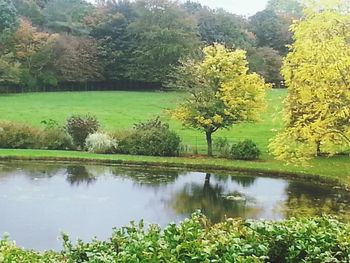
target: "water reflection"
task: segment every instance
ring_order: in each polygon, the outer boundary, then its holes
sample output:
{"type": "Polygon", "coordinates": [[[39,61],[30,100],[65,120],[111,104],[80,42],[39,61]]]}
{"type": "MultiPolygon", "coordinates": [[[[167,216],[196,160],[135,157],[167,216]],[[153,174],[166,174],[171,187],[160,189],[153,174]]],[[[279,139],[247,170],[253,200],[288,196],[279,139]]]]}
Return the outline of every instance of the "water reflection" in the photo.
{"type": "Polygon", "coordinates": [[[94,236],[101,238],[109,238],[112,228],[126,225],[132,220],[145,219],[146,222],[157,223],[163,226],[171,221],[178,222],[200,208],[213,222],[218,222],[227,217],[239,217],[257,219],[263,218],[276,220],[301,215],[321,215],[325,213],[339,216],[346,221],[350,218],[349,194],[327,186],[323,186],[310,183],[274,178],[258,177],[240,174],[229,175],[192,172],[170,169],[147,169],[143,167],[133,167],[50,164],[22,162],[2,162],[0,166],[0,208],[2,212],[0,219],[0,233],[8,232],[22,247],[40,249],[61,249],[61,242],[56,240],[61,231],[70,233],[73,238],[78,237],[87,240],[94,236]]]}
{"type": "Polygon", "coordinates": [[[91,184],[96,181],[96,176],[92,173],[84,166],[68,166],[66,170],[67,178],[66,178],[68,182],[72,185],[76,185],[79,186],[80,184],[84,184],[88,185],[91,184]]]}
{"type": "MultiPolygon", "coordinates": [[[[185,185],[183,189],[175,195],[171,202],[171,205],[176,212],[183,214],[190,215],[193,211],[200,210],[210,218],[212,222],[219,222],[228,217],[256,217],[259,212],[260,208],[254,206],[254,199],[237,191],[229,193],[226,193],[225,188],[222,184],[218,182],[211,184],[210,180],[212,175],[208,172],[205,176],[203,185],[193,183],[185,185]]],[[[221,182],[226,180],[222,177],[217,177],[221,182]]],[[[237,180],[239,183],[243,181],[237,180]]]]}

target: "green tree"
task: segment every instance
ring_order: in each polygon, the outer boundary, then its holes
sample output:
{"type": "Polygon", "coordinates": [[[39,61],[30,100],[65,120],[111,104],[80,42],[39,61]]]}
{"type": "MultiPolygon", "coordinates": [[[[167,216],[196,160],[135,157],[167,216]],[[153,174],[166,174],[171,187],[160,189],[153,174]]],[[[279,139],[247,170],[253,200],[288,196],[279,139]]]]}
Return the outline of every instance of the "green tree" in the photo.
{"type": "Polygon", "coordinates": [[[205,133],[208,147],[208,155],[212,156],[212,134],[220,129],[228,128],[237,123],[251,121],[257,121],[259,118],[259,114],[265,107],[265,92],[269,85],[265,84],[262,78],[255,73],[251,74],[248,71],[245,51],[240,50],[234,51],[227,50],[223,45],[217,44],[203,49],[204,59],[198,62],[192,61],[185,61],[174,76],[173,86],[185,89],[189,94],[185,102],[178,107],[173,113],[173,116],[178,119],[186,126],[197,129],[205,133]]]}
{"type": "Polygon", "coordinates": [[[203,7],[197,3],[187,2],[183,6],[187,11],[195,16],[202,41],[209,45],[215,43],[219,43],[224,45],[230,48],[246,48],[253,45],[253,34],[248,31],[248,21],[241,17],[237,15],[232,14],[222,9],[216,9],[214,10],[207,7],[203,7]]]}
{"type": "Polygon", "coordinates": [[[133,67],[128,70],[129,78],[148,81],[157,81],[161,82],[165,81],[172,68],[177,65],[180,58],[185,57],[197,50],[200,44],[196,23],[177,3],[166,0],[140,0],[136,2],[137,18],[128,26],[127,31],[133,39],[130,61],[133,67]]]}
{"type": "Polygon", "coordinates": [[[296,18],[301,17],[303,14],[303,6],[301,2],[302,1],[294,0],[269,0],[266,9],[269,10],[273,10],[275,13],[286,16],[292,16],[296,18]]]}
{"type": "Polygon", "coordinates": [[[92,10],[92,5],[84,1],[78,0],[52,0],[48,2],[43,10],[43,14],[46,20],[46,26],[56,32],[64,32],[77,35],[83,35],[89,33],[88,28],[84,22],[84,18],[89,15],[92,10]]]}
{"type": "Polygon", "coordinates": [[[270,146],[271,152],[279,159],[291,161],[304,161],[325,152],[329,154],[335,154],[350,145],[350,47],[349,43],[350,35],[350,16],[346,8],[337,10],[333,4],[329,9],[321,8],[321,12],[308,11],[305,20],[297,23],[292,28],[295,41],[284,63],[282,71],[288,87],[288,95],[285,102],[285,128],[277,136],[270,146]]]}
{"type": "Polygon", "coordinates": [[[18,84],[20,81],[21,70],[20,69],[20,63],[16,62],[11,62],[11,56],[9,59],[10,53],[9,55],[0,57],[0,86],[4,86],[10,84],[18,84]]]}
{"type": "Polygon", "coordinates": [[[67,81],[84,82],[98,80],[102,78],[101,72],[102,70],[102,66],[99,60],[96,40],[89,37],[79,37],[66,35],[62,35],[58,37],[53,49],[54,49],[54,53],[59,54],[55,60],[55,63],[54,67],[56,72],[56,76],[59,81],[67,81]]]}
{"type": "Polygon", "coordinates": [[[13,0],[13,2],[17,10],[19,15],[26,18],[30,20],[34,25],[41,26],[45,23],[45,19],[42,13],[42,8],[35,2],[37,1],[29,0],[13,0]]]}
{"type": "Polygon", "coordinates": [[[103,65],[103,74],[106,79],[123,79],[128,78],[128,70],[134,70],[130,60],[131,48],[133,45],[133,40],[128,33],[127,29],[130,23],[135,20],[137,14],[133,4],[128,1],[114,1],[116,2],[107,1],[105,2],[101,2],[97,6],[92,14],[85,19],[91,29],[90,35],[97,40],[99,52],[99,56],[103,65]]]}
{"type": "Polygon", "coordinates": [[[0,34],[1,34],[6,30],[13,28],[17,23],[17,11],[11,0],[0,0],[0,34]]]}
{"type": "Polygon", "coordinates": [[[248,53],[247,54],[249,63],[249,67],[251,71],[263,76],[266,81],[273,84],[276,87],[280,87],[283,81],[283,78],[280,72],[282,65],[282,56],[275,50],[271,48],[267,47],[261,47],[259,48],[252,48],[248,49],[248,53]]]}
{"type": "Polygon", "coordinates": [[[291,35],[289,31],[289,27],[292,22],[288,19],[278,15],[272,10],[264,10],[257,13],[253,16],[249,18],[252,32],[256,35],[257,43],[258,46],[261,47],[267,46],[279,51],[281,54],[285,54],[288,50],[287,45],[291,43],[291,35]]]}

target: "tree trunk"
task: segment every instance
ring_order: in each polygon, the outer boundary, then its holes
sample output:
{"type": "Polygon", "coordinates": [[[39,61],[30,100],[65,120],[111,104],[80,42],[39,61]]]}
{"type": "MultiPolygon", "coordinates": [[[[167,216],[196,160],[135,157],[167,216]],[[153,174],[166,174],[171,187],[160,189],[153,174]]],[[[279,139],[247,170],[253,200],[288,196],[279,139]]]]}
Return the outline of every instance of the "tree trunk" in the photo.
{"type": "Polygon", "coordinates": [[[321,142],[319,141],[316,142],[317,148],[316,157],[317,157],[321,156],[322,152],[321,154],[321,142]]]}
{"type": "Polygon", "coordinates": [[[212,150],[212,132],[206,132],[206,138],[208,149],[208,156],[212,156],[213,155],[212,150]]]}

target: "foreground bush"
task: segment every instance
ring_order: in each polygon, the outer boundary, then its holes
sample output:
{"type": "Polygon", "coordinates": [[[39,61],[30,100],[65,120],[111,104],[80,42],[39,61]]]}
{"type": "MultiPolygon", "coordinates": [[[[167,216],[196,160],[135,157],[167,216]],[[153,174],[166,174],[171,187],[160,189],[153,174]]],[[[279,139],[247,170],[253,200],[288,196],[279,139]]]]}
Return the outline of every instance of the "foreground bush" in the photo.
{"type": "Polygon", "coordinates": [[[100,125],[98,121],[95,116],[88,115],[82,116],[77,115],[73,115],[67,119],[66,128],[66,129],[68,133],[73,139],[74,144],[80,149],[84,149],[85,141],[89,134],[91,134],[95,133],[99,129],[100,125]]]}
{"type": "Polygon", "coordinates": [[[170,224],[162,231],[158,226],[151,225],[146,231],[142,222],[130,226],[115,230],[111,238],[106,241],[93,240],[90,244],[79,241],[76,245],[72,244],[67,236],[63,236],[64,242],[64,250],[59,253],[48,252],[44,254],[22,250],[5,240],[0,242],[0,262],[114,262],[254,262],[267,262],[276,263],[287,262],[291,263],[304,262],[350,262],[350,225],[341,223],[331,218],[295,219],[280,222],[229,220],[211,227],[205,217],[197,214],[178,225],[170,224]]]}
{"type": "Polygon", "coordinates": [[[180,137],[174,132],[170,130],[168,124],[161,122],[158,117],[156,119],[143,122],[135,125],[133,130],[127,135],[118,142],[118,152],[126,154],[138,155],[159,156],[178,156],[180,149],[180,137]]]}
{"type": "Polygon", "coordinates": [[[251,140],[244,140],[244,141],[236,143],[232,145],[229,157],[233,159],[244,160],[254,160],[259,159],[261,152],[260,150],[255,143],[251,140]]]}

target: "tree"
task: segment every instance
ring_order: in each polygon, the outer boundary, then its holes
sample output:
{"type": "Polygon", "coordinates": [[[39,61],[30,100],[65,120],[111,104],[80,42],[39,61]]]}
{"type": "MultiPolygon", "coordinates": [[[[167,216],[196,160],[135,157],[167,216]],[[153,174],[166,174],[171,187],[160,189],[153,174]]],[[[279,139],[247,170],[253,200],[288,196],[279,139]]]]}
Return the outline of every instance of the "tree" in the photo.
{"type": "MultiPolygon", "coordinates": [[[[134,70],[130,59],[131,49],[134,44],[133,40],[127,31],[128,26],[135,20],[137,15],[133,4],[128,1],[107,1],[99,4],[91,15],[85,18],[91,29],[90,35],[97,40],[99,52],[99,56],[103,64],[104,69],[103,74],[106,79],[124,79],[128,78],[128,70],[134,70]]],[[[137,64],[133,67],[136,68],[137,64]]]]}
{"type": "Polygon", "coordinates": [[[8,30],[14,27],[17,23],[17,11],[11,0],[0,0],[0,34],[1,34],[6,30],[8,30]]]}
{"type": "Polygon", "coordinates": [[[250,48],[247,53],[248,55],[249,66],[251,71],[263,76],[266,82],[271,83],[276,87],[280,87],[283,81],[283,77],[282,77],[280,72],[282,65],[282,56],[275,50],[271,48],[267,47],[262,47],[258,48],[250,48]]]}
{"type": "Polygon", "coordinates": [[[292,161],[305,161],[324,152],[333,155],[350,145],[350,47],[349,43],[350,35],[350,16],[348,12],[334,9],[334,6],[319,12],[311,11],[307,12],[306,19],[293,25],[292,29],[295,41],[284,63],[282,70],[288,89],[288,95],[286,99],[284,112],[285,128],[281,131],[270,145],[270,149],[277,159],[292,161]]]}
{"type": "Polygon", "coordinates": [[[102,66],[99,60],[96,40],[92,38],[86,37],[78,37],[66,35],[62,35],[58,37],[58,38],[53,49],[55,53],[60,54],[55,61],[56,76],[59,81],[67,81],[84,82],[98,80],[102,78],[101,72],[102,70],[102,66]]]}
{"type": "Polygon", "coordinates": [[[182,104],[173,112],[173,116],[178,119],[186,126],[197,129],[205,133],[208,147],[208,155],[212,156],[212,134],[220,129],[228,128],[237,123],[251,121],[257,121],[259,118],[259,114],[265,107],[265,90],[270,86],[265,84],[262,78],[255,73],[251,74],[248,71],[245,51],[240,50],[232,51],[226,49],[223,45],[217,44],[203,49],[204,59],[198,62],[192,61],[186,61],[179,67],[178,72],[174,76],[173,86],[184,88],[189,94],[186,101],[182,104]]]}
{"type": "Polygon", "coordinates": [[[42,13],[42,8],[35,2],[37,1],[29,0],[13,0],[13,2],[17,10],[19,15],[31,21],[34,25],[41,26],[43,25],[45,21],[44,17],[42,13]]]}
{"type": "Polygon", "coordinates": [[[195,20],[184,11],[177,3],[166,0],[140,0],[136,2],[137,18],[128,26],[127,31],[130,36],[133,40],[130,57],[131,67],[128,71],[130,79],[142,80],[153,82],[161,82],[165,81],[172,68],[177,65],[180,58],[185,57],[196,51],[200,45],[197,28],[195,20]]]}
{"type": "Polygon", "coordinates": [[[21,81],[24,86],[31,88],[35,88],[39,85],[47,85],[45,84],[54,85],[58,83],[54,72],[54,61],[56,57],[53,51],[53,46],[57,39],[58,35],[38,31],[28,20],[21,20],[19,28],[14,34],[12,40],[12,51],[15,60],[21,63],[22,74],[21,81]]]}
{"type": "Polygon", "coordinates": [[[21,75],[20,67],[20,63],[16,62],[11,62],[11,58],[8,57],[10,54],[9,55],[0,57],[0,86],[10,84],[18,84],[20,81],[20,73],[21,75]]]}
{"type": "Polygon", "coordinates": [[[281,54],[285,54],[288,50],[287,45],[291,43],[291,35],[289,31],[289,27],[291,23],[290,19],[277,15],[274,11],[270,10],[264,10],[257,13],[253,16],[249,18],[252,32],[256,35],[257,41],[257,46],[262,47],[267,46],[279,51],[281,54]]]}
{"type": "Polygon", "coordinates": [[[215,43],[219,43],[224,45],[229,48],[246,48],[252,46],[254,37],[252,33],[248,32],[248,24],[246,20],[242,17],[229,13],[222,9],[213,10],[195,3],[188,2],[184,4],[184,6],[188,12],[193,13],[196,18],[200,35],[202,41],[209,45],[215,43]]]}
{"type": "Polygon", "coordinates": [[[78,0],[52,0],[48,2],[43,10],[43,14],[46,20],[46,26],[55,31],[56,32],[64,32],[76,35],[84,35],[89,33],[88,28],[85,23],[84,19],[92,10],[92,6],[88,3],[84,1],[78,0]]]}
{"type": "Polygon", "coordinates": [[[294,18],[298,18],[302,16],[303,14],[303,6],[300,1],[296,0],[269,0],[266,9],[268,10],[272,10],[276,13],[285,16],[293,16],[294,18]]]}

